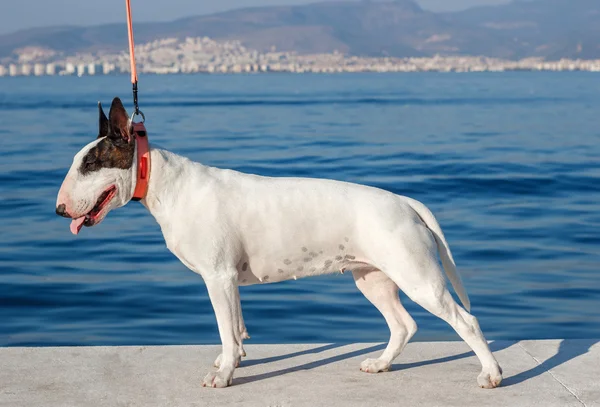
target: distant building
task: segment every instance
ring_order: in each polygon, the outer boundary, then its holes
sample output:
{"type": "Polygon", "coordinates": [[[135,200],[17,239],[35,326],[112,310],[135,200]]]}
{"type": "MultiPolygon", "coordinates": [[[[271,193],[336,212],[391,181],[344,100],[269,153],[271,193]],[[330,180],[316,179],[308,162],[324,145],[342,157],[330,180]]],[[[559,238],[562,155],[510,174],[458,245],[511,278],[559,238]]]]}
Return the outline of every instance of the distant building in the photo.
{"type": "Polygon", "coordinates": [[[34,66],[33,71],[35,76],[41,76],[45,74],[45,65],[38,63],[37,62],[34,66]]]}
{"type": "Polygon", "coordinates": [[[65,74],[70,75],[74,74],[76,72],[76,68],[74,64],[69,62],[65,64],[65,74]]]}
{"type": "Polygon", "coordinates": [[[8,74],[8,72],[7,68],[6,68],[2,65],[0,65],[0,77],[4,76],[8,74]]]}
{"type": "Polygon", "coordinates": [[[86,69],[86,65],[82,64],[78,64],[77,67],[77,75],[78,77],[82,77],[85,73],[86,69]]]}
{"type": "Polygon", "coordinates": [[[115,65],[111,63],[105,62],[102,65],[102,73],[105,75],[107,75],[115,71],[115,65]]]}
{"type": "Polygon", "coordinates": [[[47,75],[51,76],[56,75],[56,65],[52,63],[50,63],[46,65],[45,70],[46,75],[47,75]]]}
{"type": "Polygon", "coordinates": [[[9,67],[9,75],[12,76],[17,76],[19,75],[19,71],[18,66],[14,64],[10,64],[9,67]]]}
{"type": "Polygon", "coordinates": [[[29,64],[24,64],[22,65],[21,66],[21,74],[25,76],[30,76],[32,73],[33,69],[31,65],[29,64]]]}
{"type": "Polygon", "coordinates": [[[92,63],[91,63],[87,65],[87,74],[90,75],[95,75],[101,73],[103,68],[102,67],[100,64],[92,63]]]}

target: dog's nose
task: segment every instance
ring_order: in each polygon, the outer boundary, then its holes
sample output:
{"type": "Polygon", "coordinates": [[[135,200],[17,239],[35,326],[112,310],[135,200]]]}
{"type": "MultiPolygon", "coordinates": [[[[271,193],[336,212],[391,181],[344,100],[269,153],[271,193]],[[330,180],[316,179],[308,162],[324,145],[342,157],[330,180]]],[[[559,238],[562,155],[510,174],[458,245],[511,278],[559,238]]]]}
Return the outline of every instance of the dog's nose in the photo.
{"type": "Polygon", "coordinates": [[[66,212],[66,208],[65,204],[60,204],[56,209],[56,214],[63,217],[70,217],[70,215],[66,212]]]}

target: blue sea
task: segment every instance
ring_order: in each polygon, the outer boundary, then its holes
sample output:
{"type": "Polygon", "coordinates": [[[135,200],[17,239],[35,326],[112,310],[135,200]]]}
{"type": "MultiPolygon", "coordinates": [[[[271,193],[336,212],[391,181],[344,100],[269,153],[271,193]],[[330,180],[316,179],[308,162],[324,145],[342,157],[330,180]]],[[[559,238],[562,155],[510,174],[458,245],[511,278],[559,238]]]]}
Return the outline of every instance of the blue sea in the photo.
{"type": "MultiPolygon", "coordinates": [[[[375,186],[421,200],[433,211],[444,230],[472,302],[472,313],[477,316],[487,339],[600,338],[600,75],[589,73],[446,73],[305,75],[141,76],[140,99],[151,141],[204,164],[270,176],[300,176],[337,179],[375,186]]],[[[137,201],[111,213],[103,223],[74,237],[69,231],[69,221],[54,215],[56,195],[75,153],[97,135],[97,100],[108,106],[115,95],[132,106],[128,76],[89,77],[0,78],[0,346],[200,344],[220,342],[215,319],[202,278],[185,268],[167,249],[157,223],[137,201]]],[[[253,343],[273,343],[387,341],[389,333],[383,318],[355,287],[351,275],[345,274],[241,288],[243,314],[253,343]]],[[[401,294],[403,302],[420,327],[415,340],[459,340],[452,329],[401,294]]]]}

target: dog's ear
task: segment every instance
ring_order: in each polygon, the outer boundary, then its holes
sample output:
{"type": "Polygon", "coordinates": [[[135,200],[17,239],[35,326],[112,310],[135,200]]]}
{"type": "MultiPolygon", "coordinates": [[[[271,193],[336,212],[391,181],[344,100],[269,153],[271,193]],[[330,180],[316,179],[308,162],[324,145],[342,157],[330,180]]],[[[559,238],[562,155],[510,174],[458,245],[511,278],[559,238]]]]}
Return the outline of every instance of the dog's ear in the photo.
{"type": "Polygon", "coordinates": [[[98,138],[100,138],[108,136],[110,130],[109,127],[109,121],[104,112],[102,106],[100,102],[98,102],[99,118],[99,127],[98,138]]]}
{"type": "Polygon", "coordinates": [[[130,128],[129,117],[121,101],[117,96],[113,100],[109,114],[109,125],[110,129],[108,137],[115,143],[123,143],[121,142],[129,143],[133,141],[130,128]]]}

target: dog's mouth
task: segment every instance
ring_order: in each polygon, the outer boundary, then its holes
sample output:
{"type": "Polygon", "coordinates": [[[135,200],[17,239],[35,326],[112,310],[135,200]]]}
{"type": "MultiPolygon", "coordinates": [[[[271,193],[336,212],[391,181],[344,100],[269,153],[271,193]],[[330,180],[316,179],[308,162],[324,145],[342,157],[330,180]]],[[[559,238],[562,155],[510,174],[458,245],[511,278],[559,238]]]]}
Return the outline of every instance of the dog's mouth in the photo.
{"type": "Polygon", "coordinates": [[[96,225],[102,220],[103,210],[116,194],[117,188],[113,185],[106,190],[101,194],[92,210],[83,216],[73,219],[70,228],[72,233],[77,235],[83,226],[90,227],[96,225]]]}

